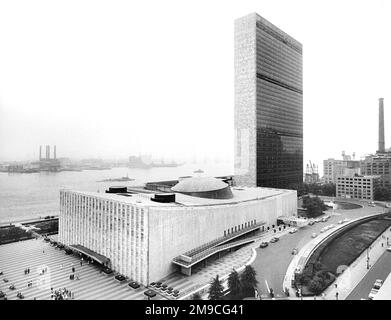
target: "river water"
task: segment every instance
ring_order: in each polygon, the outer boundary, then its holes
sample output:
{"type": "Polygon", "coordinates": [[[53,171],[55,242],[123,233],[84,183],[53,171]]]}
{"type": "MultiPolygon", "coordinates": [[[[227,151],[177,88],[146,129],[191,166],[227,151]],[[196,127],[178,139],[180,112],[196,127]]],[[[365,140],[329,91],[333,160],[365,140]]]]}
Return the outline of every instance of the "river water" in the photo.
{"type": "Polygon", "coordinates": [[[107,170],[87,170],[79,172],[65,171],[56,173],[54,172],[45,172],[25,174],[15,173],[10,174],[0,172],[0,222],[7,222],[54,214],[58,214],[59,208],[59,190],[63,187],[71,188],[77,190],[104,192],[109,186],[117,185],[130,186],[140,186],[146,182],[164,180],[174,180],[181,176],[194,175],[194,171],[201,168],[206,176],[233,175],[233,165],[229,163],[217,164],[219,165],[195,164],[188,164],[176,167],[141,169],[125,168],[115,168],[107,170]],[[127,175],[135,181],[125,182],[98,182],[99,180],[120,178],[127,175]]]}

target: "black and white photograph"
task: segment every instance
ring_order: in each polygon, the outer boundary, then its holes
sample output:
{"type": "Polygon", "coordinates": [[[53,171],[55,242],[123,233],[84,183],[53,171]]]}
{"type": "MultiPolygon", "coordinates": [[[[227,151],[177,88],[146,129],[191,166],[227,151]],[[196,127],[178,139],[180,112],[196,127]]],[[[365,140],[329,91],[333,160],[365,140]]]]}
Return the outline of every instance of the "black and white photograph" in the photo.
{"type": "Polygon", "coordinates": [[[391,0],[278,0],[210,1],[0,0],[0,300],[116,300],[142,301],[142,314],[172,318],[188,315],[245,315],[247,305],[273,304],[280,300],[310,301],[391,300],[391,0]],[[191,302],[187,309],[172,306],[191,302]]]}

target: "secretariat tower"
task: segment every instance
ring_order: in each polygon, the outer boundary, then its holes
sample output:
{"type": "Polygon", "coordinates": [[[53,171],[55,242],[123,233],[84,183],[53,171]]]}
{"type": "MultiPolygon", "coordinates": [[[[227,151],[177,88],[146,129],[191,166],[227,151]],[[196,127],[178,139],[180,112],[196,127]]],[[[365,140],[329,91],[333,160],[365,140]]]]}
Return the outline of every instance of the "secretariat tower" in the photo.
{"type": "Polygon", "coordinates": [[[235,95],[235,181],[238,186],[253,186],[280,188],[290,188],[303,181],[303,102],[302,79],[302,45],[290,36],[254,12],[235,21],[235,95]]]}

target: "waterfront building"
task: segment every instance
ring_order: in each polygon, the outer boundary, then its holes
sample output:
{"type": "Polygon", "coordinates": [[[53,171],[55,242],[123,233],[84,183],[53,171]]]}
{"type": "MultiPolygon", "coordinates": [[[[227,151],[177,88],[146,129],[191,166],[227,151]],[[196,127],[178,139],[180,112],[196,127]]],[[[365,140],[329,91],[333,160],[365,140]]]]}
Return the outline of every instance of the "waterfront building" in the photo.
{"type": "Polygon", "coordinates": [[[339,198],[344,198],[364,200],[374,200],[374,192],[376,188],[380,182],[380,176],[352,175],[354,176],[338,176],[336,186],[336,196],[339,198]]]}
{"type": "Polygon", "coordinates": [[[98,261],[107,265],[116,271],[134,280],[146,285],[153,281],[157,281],[171,273],[177,271],[190,275],[194,267],[204,263],[207,258],[239,247],[254,241],[254,232],[266,231],[276,225],[279,217],[297,216],[297,191],[266,188],[232,188],[220,179],[203,177],[182,178],[173,188],[171,193],[129,190],[121,188],[111,188],[108,193],[97,193],[62,189],[60,193],[59,241],[77,251],[88,252],[98,261]]]}
{"type": "Polygon", "coordinates": [[[303,182],[303,99],[302,76],[302,45],[293,38],[256,13],[252,13],[235,21],[235,145],[235,181],[238,186],[261,187],[290,188],[303,182]]]}

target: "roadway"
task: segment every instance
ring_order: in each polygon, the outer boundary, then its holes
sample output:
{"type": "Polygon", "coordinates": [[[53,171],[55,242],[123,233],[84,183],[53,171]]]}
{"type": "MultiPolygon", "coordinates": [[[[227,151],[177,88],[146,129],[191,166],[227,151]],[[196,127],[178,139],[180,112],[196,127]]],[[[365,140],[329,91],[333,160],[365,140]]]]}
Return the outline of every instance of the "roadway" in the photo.
{"type": "Polygon", "coordinates": [[[256,249],[257,256],[252,265],[257,273],[258,287],[258,291],[262,297],[266,297],[271,287],[277,297],[285,296],[284,292],[283,283],[289,264],[293,258],[292,251],[295,248],[300,249],[311,240],[312,233],[316,233],[319,235],[321,229],[330,224],[337,224],[339,220],[347,218],[352,220],[366,215],[383,212],[383,208],[378,206],[374,207],[369,207],[366,203],[362,203],[357,201],[351,201],[363,205],[363,208],[347,210],[329,210],[325,213],[331,216],[327,222],[320,222],[310,226],[309,225],[299,229],[297,233],[282,236],[277,243],[269,243],[269,246],[263,249],[259,248],[256,249]]]}
{"type": "Polygon", "coordinates": [[[385,250],[383,254],[371,268],[369,271],[356,287],[353,290],[345,300],[359,300],[363,298],[367,299],[370,292],[374,284],[377,279],[385,280],[391,271],[391,252],[385,250]]]}

